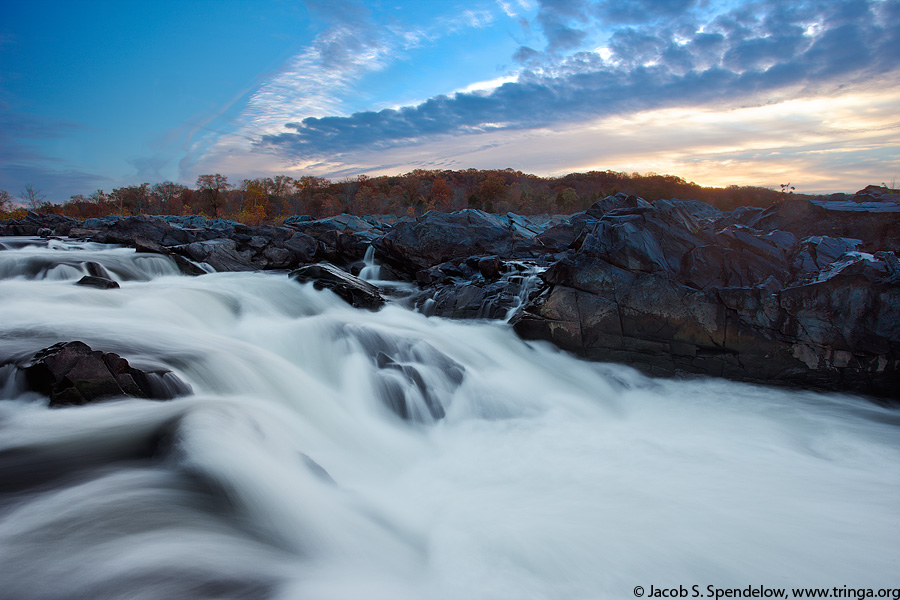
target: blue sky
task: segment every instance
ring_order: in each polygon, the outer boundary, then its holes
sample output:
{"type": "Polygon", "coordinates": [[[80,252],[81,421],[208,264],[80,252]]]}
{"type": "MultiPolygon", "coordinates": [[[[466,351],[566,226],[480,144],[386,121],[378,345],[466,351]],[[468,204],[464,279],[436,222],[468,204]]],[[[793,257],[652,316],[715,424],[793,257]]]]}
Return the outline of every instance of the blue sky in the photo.
{"type": "Polygon", "coordinates": [[[0,187],[17,196],[29,183],[55,201],[121,185],[169,180],[192,184],[200,174],[220,172],[235,184],[245,177],[309,174],[331,178],[400,173],[415,169],[512,168],[545,176],[596,169],[676,174],[704,185],[777,185],[790,181],[802,192],[854,191],[866,185],[900,179],[900,0],[743,1],[737,0],[475,0],[460,2],[316,0],[300,1],[185,0],[72,2],[33,0],[0,6],[0,187]]]}

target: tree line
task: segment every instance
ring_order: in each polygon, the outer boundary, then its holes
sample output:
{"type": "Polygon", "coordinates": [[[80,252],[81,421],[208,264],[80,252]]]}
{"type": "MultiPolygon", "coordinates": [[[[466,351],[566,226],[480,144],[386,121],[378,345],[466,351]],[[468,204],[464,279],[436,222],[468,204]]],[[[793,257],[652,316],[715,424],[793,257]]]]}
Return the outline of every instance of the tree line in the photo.
{"type": "MultiPolygon", "coordinates": [[[[195,214],[238,221],[249,224],[276,223],[291,215],[308,215],[319,218],[340,214],[416,216],[431,210],[447,212],[464,208],[474,208],[497,213],[513,212],[524,215],[552,213],[570,214],[584,210],[601,198],[622,192],[652,201],[673,198],[703,200],[725,211],[744,206],[768,207],[784,198],[784,192],[754,186],[703,187],[676,176],[602,171],[569,174],[561,177],[545,178],[510,169],[490,170],[415,170],[402,175],[370,177],[362,175],[337,181],[311,176],[244,179],[235,185],[219,173],[200,175],[193,188],[169,181],[125,186],[111,191],[97,190],[87,195],[78,194],[61,204],[49,203],[40,191],[28,184],[19,196],[29,210],[81,218],[136,214],[178,215],[195,214]]],[[[7,218],[24,217],[25,209],[15,209],[13,199],[8,192],[0,190],[0,212],[7,218]]]]}

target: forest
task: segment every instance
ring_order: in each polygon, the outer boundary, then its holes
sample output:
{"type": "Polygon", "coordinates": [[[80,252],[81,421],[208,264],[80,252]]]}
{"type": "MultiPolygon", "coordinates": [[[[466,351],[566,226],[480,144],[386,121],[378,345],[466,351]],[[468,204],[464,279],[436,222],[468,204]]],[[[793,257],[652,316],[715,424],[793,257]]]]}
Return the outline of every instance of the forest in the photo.
{"type": "MultiPolygon", "coordinates": [[[[316,219],[338,214],[416,216],[431,210],[446,212],[467,208],[475,208],[494,213],[539,214],[570,214],[584,210],[600,198],[622,192],[652,201],[671,198],[702,200],[726,211],[743,206],[769,207],[794,189],[786,185],[780,191],[754,186],[703,187],[673,175],[626,173],[610,171],[593,171],[550,178],[536,176],[511,169],[495,170],[468,169],[459,171],[442,170],[415,170],[402,175],[370,177],[362,175],[336,182],[313,176],[291,177],[282,175],[231,182],[221,174],[200,175],[193,188],[169,181],[151,184],[145,183],[75,195],[63,203],[48,203],[39,190],[29,184],[20,195],[21,204],[31,210],[80,218],[100,217],[112,214],[128,215],[147,214],[187,215],[192,214],[229,219],[249,224],[278,223],[290,215],[309,215],[316,219]]],[[[4,218],[22,218],[26,209],[15,205],[9,192],[0,190],[0,214],[4,218]]]]}

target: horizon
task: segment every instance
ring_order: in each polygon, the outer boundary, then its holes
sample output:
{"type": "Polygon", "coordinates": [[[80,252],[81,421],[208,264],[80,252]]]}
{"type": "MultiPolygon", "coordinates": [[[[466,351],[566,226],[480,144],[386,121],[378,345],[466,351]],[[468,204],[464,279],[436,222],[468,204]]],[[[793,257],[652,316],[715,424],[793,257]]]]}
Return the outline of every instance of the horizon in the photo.
{"type": "Polygon", "coordinates": [[[396,175],[415,170],[513,169],[546,178],[593,170],[671,174],[704,187],[751,186],[775,189],[788,180],[803,194],[853,193],[870,184],[894,186],[900,175],[900,77],[900,4],[899,0],[816,1],[786,6],[778,1],[712,0],[500,0],[431,4],[348,0],[265,3],[194,0],[154,5],[44,1],[0,8],[0,188],[17,197],[31,184],[55,204],[100,189],[169,181],[193,186],[199,174],[222,173],[234,182],[259,177],[311,175],[336,181],[361,175],[396,175]]]}

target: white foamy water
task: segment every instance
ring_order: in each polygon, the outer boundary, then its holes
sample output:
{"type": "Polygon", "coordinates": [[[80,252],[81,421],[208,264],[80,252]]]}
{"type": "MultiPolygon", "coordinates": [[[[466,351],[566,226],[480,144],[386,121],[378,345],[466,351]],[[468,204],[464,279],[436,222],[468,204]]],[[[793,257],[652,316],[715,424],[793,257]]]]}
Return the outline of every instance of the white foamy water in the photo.
{"type": "Polygon", "coordinates": [[[25,391],[12,365],[0,368],[0,597],[16,599],[124,598],[429,599],[561,599],[632,598],[634,586],[798,587],[803,586],[900,587],[900,414],[858,398],[790,391],[713,380],[677,381],[647,379],[624,366],[585,363],[542,344],[522,343],[505,324],[434,319],[391,305],[377,313],[352,309],[333,295],[273,274],[235,273],[183,278],[169,259],[98,247],[25,248],[8,243],[0,255],[0,359],[20,360],[55,342],[81,340],[102,351],[119,353],[138,367],[168,367],[192,387],[194,394],[167,402],[124,399],[81,407],[49,409],[45,398],[25,391]],[[95,261],[122,285],[120,289],[100,290],[73,284],[95,261]]]}

